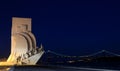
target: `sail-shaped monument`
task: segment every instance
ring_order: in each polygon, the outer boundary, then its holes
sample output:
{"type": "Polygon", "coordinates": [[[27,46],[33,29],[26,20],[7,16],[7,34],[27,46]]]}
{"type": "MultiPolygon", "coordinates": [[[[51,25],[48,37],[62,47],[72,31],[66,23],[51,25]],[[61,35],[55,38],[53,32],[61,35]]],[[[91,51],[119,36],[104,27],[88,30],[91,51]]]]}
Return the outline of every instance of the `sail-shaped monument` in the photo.
{"type": "Polygon", "coordinates": [[[11,52],[6,62],[0,62],[0,65],[35,65],[44,53],[43,47],[42,45],[39,47],[37,47],[36,43],[36,39],[32,32],[31,28],[32,28],[31,24],[32,20],[31,18],[21,18],[13,17],[12,20],[12,25],[11,40],[11,52]]]}

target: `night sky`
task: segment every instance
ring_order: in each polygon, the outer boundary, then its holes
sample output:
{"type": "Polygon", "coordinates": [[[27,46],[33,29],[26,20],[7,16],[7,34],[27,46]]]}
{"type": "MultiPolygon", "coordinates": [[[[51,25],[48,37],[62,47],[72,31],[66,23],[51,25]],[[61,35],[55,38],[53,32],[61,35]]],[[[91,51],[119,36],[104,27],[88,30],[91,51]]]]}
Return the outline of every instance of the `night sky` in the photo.
{"type": "Polygon", "coordinates": [[[32,0],[7,0],[9,1],[4,1],[0,2],[0,56],[8,56],[10,52],[11,44],[11,31],[12,21],[12,17],[21,17],[32,18],[32,31],[34,34],[37,40],[37,45],[40,46],[41,42],[43,45],[45,50],[51,50],[60,53],[68,55],[84,55],[96,52],[104,49],[112,52],[120,54],[120,6],[119,2],[112,0],[114,1],[105,1],[97,0],[93,1],[89,0],[77,0],[79,1],[73,0],[32,0]]]}

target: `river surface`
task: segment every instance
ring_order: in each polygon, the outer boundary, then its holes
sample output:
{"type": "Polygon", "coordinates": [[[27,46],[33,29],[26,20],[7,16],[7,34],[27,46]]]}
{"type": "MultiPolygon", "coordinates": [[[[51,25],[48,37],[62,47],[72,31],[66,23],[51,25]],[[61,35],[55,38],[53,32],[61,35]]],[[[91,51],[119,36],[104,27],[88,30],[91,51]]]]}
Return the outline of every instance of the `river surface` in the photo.
{"type": "Polygon", "coordinates": [[[88,68],[77,67],[73,67],[59,66],[61,67],[52,66],[48,67],[50,66],[41,66],[43,67],[39,66],[17,66],[5,67],[1,66],[3,67],[0,67],[0,71],[120,71],[120,70],[116,70],[102,69],[88,68]]]}

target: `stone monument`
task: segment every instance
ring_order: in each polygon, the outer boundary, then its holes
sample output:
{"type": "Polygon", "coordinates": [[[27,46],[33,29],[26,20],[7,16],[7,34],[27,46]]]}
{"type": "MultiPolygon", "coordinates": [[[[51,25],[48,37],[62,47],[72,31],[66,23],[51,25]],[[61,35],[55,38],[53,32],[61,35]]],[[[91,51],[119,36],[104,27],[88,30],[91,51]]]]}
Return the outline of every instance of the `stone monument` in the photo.
{"type": "Polygon", "coordinates": [[[36,40],[31,30],[31,18],[19,18],[13,17],[12,20],[12,25],[11,40],[11,51],[10,55],[7,60],[6,62],[1,62],[0,64],[2,65],[6,65],[7,62],[7,65],[35,65],[41,57],[43,55],[44,51],[42,45],[41,46],[39,49],[36,45],[36,40]]]}

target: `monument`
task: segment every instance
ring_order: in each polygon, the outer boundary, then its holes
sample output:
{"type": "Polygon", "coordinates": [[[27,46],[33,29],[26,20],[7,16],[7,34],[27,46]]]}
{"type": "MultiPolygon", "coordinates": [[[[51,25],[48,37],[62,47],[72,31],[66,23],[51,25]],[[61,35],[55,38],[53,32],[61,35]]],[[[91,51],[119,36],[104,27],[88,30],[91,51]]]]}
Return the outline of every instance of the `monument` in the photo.
{"type": "Polygon", "coordinates": [[[40,48],[36,46],[36,40],[32,32],[31,27],[31,18],[19,18],[13,17],[12,20],[12,25],[11,40],[11,51],[10,55],[7,60],[6,62],[0,62],[0,65],[7,65],[5,64],[10,65],[35,65],[41,57],[43,55],[44,51],[42,46],[41,44],[40,48]]]}

